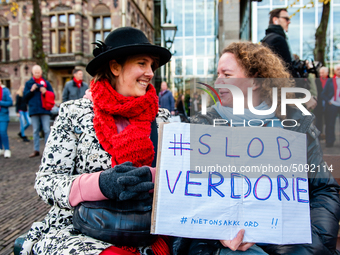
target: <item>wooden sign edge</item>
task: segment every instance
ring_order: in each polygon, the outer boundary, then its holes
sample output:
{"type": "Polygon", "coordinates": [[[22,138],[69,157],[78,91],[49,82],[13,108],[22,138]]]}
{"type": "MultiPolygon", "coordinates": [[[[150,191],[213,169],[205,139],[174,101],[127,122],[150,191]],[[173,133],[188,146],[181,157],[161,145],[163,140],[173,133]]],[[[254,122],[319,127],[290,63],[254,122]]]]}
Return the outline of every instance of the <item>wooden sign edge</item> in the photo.
{"type": "Polygon", "coordinates": [[[158,148],[157,153],[156,170],[155,181],[154,185],[153,202],[152,208],[151,223],[151,228],[150,232],[151,234],[155,234],[156,223],[157,207],[158,195],[158,191],[159,177],[160,177],[159,173],[160,169],[159,171],[161,160],[162,143],[163,135],[163,128],[165,124],[171,124],[169,123],[161,122],[160,124],[159,122],[158,139],[158,148]]]}

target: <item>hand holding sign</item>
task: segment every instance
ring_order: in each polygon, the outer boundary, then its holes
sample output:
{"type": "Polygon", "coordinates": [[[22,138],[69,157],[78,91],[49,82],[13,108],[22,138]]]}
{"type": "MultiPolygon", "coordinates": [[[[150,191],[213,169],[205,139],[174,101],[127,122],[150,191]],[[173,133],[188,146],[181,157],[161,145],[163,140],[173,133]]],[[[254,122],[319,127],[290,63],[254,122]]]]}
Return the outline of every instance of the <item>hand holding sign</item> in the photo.
{"type": "Polygon", "coordinates": [[[224,247],[227,247],[234,251],[236,250],[245,251],[255,244],[256,243],[243,243],[243,239],[245,231],[244,229],[241,229],[238,233],[236,237],[232,240],[221,240],[221,242],[224,247]]]}

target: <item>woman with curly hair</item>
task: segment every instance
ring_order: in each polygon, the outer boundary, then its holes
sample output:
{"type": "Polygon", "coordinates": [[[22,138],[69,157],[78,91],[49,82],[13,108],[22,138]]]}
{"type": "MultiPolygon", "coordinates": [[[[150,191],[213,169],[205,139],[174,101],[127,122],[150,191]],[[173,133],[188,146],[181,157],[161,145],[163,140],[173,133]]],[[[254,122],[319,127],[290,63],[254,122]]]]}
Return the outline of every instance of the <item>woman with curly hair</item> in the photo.
{"type": "MultiPolygon", "coordinates": [[[[267,110],[273,103],[273,88],[277,88],[277,102],[275,114],[276,118],[283,118],[280,116],[281,110],[281,87],[294,87],[293,81],[290,79],[290,75],[285,69],[281,60],[272,54],[271,50],[265,47],[259,47],[257,44],[245,43],[233,43],[223,50],[218,66],[218,77],[217,84],[221,82],[223,84],[226,78],[233,78],[232,82],[236,83],[235,85],[240,87],[245,97],[244,103],[245,108],[248,108],[248,88],[251,88],[252,94],[252,100],[254,108],[260,110],[267,110]]],[[[221,88],[219,91],[223,106],[233,107],[233,98],[229,90],[225,88],[221,88]]],[[[216,111],[222,110],[225,108],[217,107],[216,111]]],[[[293,94],[288,94],[289,98],[293,97],[293,94]]],[[[267,118],[270,116],[265,116],[263,117],[267,118]]]]}
{"type": "MultiPolygon", "coordinates": [[[[244,97],[244,115],[233,115],[233,100],[230,90],[226,88],[220,88],[219,92],[222,104],[219,103],[208,109],[206,115],[198,114],[191,119],[192,123],[208,124],[212,125],[215,119],[233,120],[242,125],[252,119],[260,119],[264,122],[259,122],[259,126],[284,128],[307,135],[307,163],[323,169],[328,169],[322,157],[322,153],[318,137],[319,132],[313,124],[314,115],[303,115],[299,109],[291,106],[287,106],[286,116],[281,115],[281,105],[280,101],[282,88],[294,86],[287,71],[282,62],[271,50],[261,45],[245,42],[237,42],[230,45],[223,50],[218,65],[218,78],[215,84],[233,84],[243,91],[244,97]],[[277,112],[265,116],[253,114],[248,108],[252,107],[258,110],[268,110],[275,101],[273,94],[274,87],[278,89],[277,112]],[[283,118],[295,120],[297,124],[292,127],[283,127],[280,121],[275,121],[283,118]],[[248,105],[248,97],[252,97],[252,105],[248,105]]],[[[248,254],[297,254],[301,255],[314,254],[335,254],[340,214],[339,186],[329,171],[308,172],[309,186],[312,244],[281,245],[267,244],[258,244],[243,242],[245,229],[240,230],[234,239],[217,241],[209,240],[190,240],[180,239],[175,241],[175,251],[179,254],[222,254],[248,254]]]]}

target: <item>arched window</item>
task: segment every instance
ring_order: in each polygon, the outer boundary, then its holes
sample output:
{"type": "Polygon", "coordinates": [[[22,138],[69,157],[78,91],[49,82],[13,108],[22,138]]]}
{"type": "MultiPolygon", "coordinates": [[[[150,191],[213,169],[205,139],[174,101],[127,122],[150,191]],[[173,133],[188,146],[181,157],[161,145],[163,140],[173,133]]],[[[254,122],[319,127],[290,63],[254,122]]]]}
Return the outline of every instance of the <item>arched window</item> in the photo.
{"type": "Polygon", "coordinates": [[[2,16],[0,16],[0,61],[2,62],[9,61],[10,59],[10,54],[9,35],[9,27],[8,22],[6,18],[2,16]]]}
{"type": "Polygon", "coordinates": [[[76,51],[75,46],[75,15],[72,11],[72,8],[64,5],[59,5],[52,9],[49,16],[50,20],[50,51],[51,54],[59,54],[72,53],[76,51]]]}
{"type": "Polygon", "coordinates": [[[101,40],[99,41],[104,41],[106,37],[110,32],[112,28],[111,17],[110,10],[107,6],[103,4],[98,4],[94,9],[92,15],[93,13],[93,37],[94,41],[101,40]]]}
{"type": "Polygon", "coordinates": [[[136,16],[134,12],[132,12],[131,17],[131,27],[132,27],[136,28],[137,26],[136,20],[135,16],[136,16]]]}

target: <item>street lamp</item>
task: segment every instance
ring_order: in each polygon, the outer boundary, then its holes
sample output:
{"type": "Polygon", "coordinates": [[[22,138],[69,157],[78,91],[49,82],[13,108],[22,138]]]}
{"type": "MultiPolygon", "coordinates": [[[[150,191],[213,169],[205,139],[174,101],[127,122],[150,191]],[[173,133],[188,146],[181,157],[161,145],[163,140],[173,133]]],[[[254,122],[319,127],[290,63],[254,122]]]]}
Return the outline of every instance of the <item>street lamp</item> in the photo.
{"type": "MultiPolygon", "coordinates": [[[[173,44],[177,30],[177,26],[171,23],[171,21],[167,22],[169,23],[163,23],[165,24],[161,25],[161,29],[163,30],[163,36],[165,43],[165,47],[169,50],[170,50],[173,44]]],[[[168,82],[170,82],[170,62],[169,60],[167,67],[168,71],[167,69],[168,82]]]]}
{"type": "Polygon", "coordinates": [[[177,30],[177,26],[173,24],[169,22],[170,23],[164,23],[161,27],[161,28],[163,31],[163,35],[165,42],[165,46],[169,51],[174,41],[177,30]]]}

